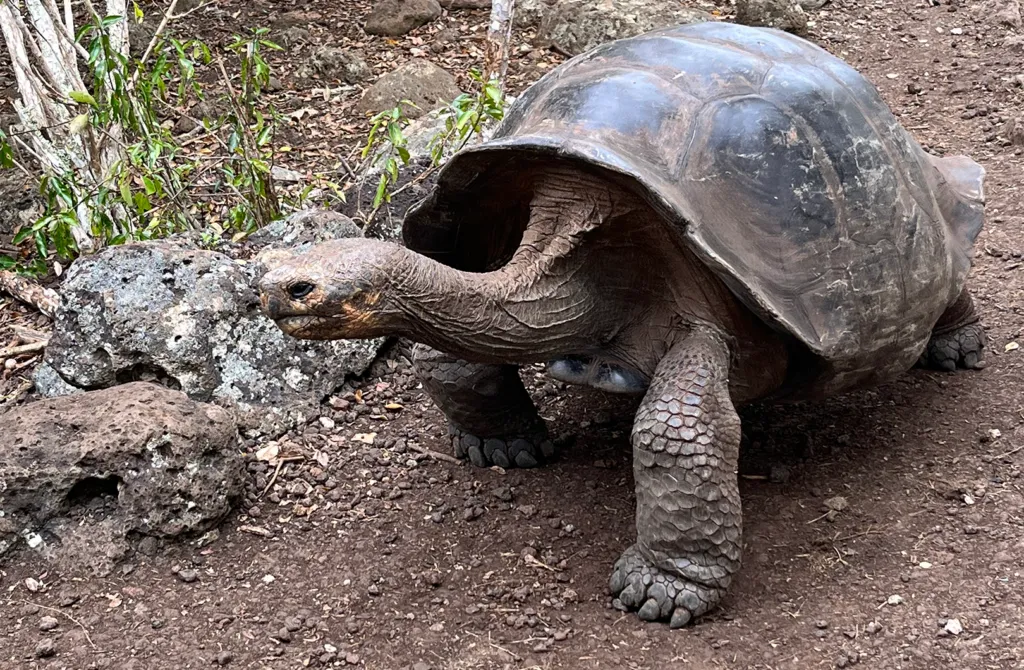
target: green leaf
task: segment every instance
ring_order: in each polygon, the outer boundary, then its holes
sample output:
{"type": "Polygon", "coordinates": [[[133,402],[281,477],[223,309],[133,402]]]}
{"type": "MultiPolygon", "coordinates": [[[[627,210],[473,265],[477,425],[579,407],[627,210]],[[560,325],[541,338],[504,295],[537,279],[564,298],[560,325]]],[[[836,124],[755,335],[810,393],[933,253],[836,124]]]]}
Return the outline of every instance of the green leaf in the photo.
{"type": "Polygon", "coordinates": [[[397,148],[404,145],[406,141],[401,128],[397,123],[389,123],[387,129],[388,137],[391,144],[397,148]]]}
{"type": "Polygon", "coordinates": [[[456,128],[461,131],[465,126],[473,120],[476,114],[475,109],[471,109],[463,112],[459,115],[456,124],[456,128]]]}
{"type": "Polygon", "coordinates": [[[83,91],[76,91],[78,90],[69,92],[69,96],[76,102],[82,104],[87,104],[94,107],[99,106],[93,96],[87,92],[83,91]]]}
{"type": "Polygon", "coordinates": [[[384,200],[387,193],[388,179],[388,175],[382,172],[373,201],[373,208],[376,209],[381,205],[384,200]]]}
{"type": "Polygon", "coordinates": [[[5,137],[0,137],[0,168],[11,168],[15,167],[15,163],[13,151],[5,137]]]}
{"type": "Polygon", "coordinates": [[[4,254],[0,254],[0,270],[9,270],[13,268],[17,265],[17,260],[9,255],[4,254]]]}
{"type": "Polygon", "coordinates": [[[16,245],[20,244],[26,239],[34,234],[36,232],[30,227],[26,227],[18,231],[12,239],[12,243],[16,245]]]}
{"type": "Polygon", "coordinates": [[[149,211],[152,207],[151,203],[144,193],[138,192],[134,196],[134,200],[136,208],[139,214],[144,214],[149,211]]]}

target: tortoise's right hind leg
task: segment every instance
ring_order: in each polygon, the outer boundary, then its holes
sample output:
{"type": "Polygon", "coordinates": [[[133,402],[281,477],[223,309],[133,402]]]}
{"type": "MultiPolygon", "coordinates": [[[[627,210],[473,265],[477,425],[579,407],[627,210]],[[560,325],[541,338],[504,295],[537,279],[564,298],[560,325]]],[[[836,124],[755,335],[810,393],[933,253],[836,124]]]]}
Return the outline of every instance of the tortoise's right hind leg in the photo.
{"type": "Polygon", "coordinates": [[[554,445],[548,438],[547,430],[521,380],[516,365],[489,365],[467,362],[418,343],[413,350],[414,368],[426,392],[449,420],[449,431],[457,457],[469,459],[477,467],[496,465],[503,467],[534,467],[554,459],[554,445]]]}
{"type": "Polygon", "coordinates": [[[919,361],[922,366],[952,372],[958,368],[979,369],[985,367],[983,352],[986,342],[986,335],[968,289],[964,288],[957,300],[946,310],[935,327],[931,338],[919,361]]]}

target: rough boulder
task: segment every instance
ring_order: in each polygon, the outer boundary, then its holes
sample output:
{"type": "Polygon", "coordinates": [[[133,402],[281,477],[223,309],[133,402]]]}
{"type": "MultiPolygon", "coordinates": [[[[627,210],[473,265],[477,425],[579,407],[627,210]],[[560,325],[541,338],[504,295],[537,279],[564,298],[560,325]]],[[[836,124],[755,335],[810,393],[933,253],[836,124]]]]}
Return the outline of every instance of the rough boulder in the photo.
{"type": "Polygon", "coordinates": [[[346,216],[322,212],[300,214],[261,231],[248,243],[264,250],[254,260],[235,259],[225,253],[198,248],[187,240],[149,242],[112,247],[72,264],[65,278],[44,365],[36,372],[36,385],[42,395],[50,397],[84,389],[105,388],[132,381],[154,381],[182,391],[194,399],[234,409],[242,426],[266,433],[281,432],[315,415],[322,399],[343,383],[347,376],[361,374],[372,361],[383,340],[315,342],[288,337],[261,312],[256,284],[278,254],[295,252],[317,241],[361,233],[346,216]]]}
{"type": "MultiPolygon", "coordinates": [[[[743,25],[767,27],[788,31],[797,34],[805,34],[808,27],[808,16],[802,3],[797,0],[736,0],[736,22],[743,25]]],[[[810,8],[814,4],[807,3],[810,8]]]]}
{"type": "Polygon", "coordinates": [[[214,405],[195,402],[183,394],[154,384],[139,382],[62,398],[41,400],[0,413],[5,445],[0,451],[0,555],[23,542],[49,560],[85,563],[102,575],[127,551],[129,535],[168,538],[205,531],[227,514],[233,501],[241,495],[244,472],[235,423],[229,412],[214,405]]]}
{"type": "Polygon", "coordinates": [[[573,55],[581,54],[603,43],[634,36],[660,28],[712,20],[711,15],[701,10],[685,6],[681,3],[656,0],[561,0],[553,4],[537,8],[542,14],[536,38],[537,45],[554,46],[560,50],[573,55]]]}
{"type": "Polygon", "coordinates": [[[403,106],[403,112],[410,119],[417,118],[440,105],[450,102],[461,93],[455,78],[445,70],[425,59],[414,59],[384,75],[365,91],[363,96],[357,104],[357,110],[361,113],[376,113],[393,107],[405,99],[413,103],[416,107],[403,106]]]}
{"type": "Polygon", "coordinates": [[[440,17],[442,10],[437,0],[378,0],[373,6],[371,13],[368,17],[363,29],[369,34],[387,36],[401,36],[440,17]]]}

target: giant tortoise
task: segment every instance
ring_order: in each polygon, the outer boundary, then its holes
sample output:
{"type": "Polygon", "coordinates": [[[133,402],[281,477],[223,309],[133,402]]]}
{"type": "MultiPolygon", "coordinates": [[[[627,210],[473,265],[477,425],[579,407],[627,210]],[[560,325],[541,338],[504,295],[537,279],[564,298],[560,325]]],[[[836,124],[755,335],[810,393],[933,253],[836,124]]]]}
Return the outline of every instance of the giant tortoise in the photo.
{"type": "Polygon", "coordinates": [[[639,611],[639,617],[682,626],[719,604],[741,562],[741,506],[736,475],[741,423],[735,407],[756,400],[807,399],[888,381],[920,363],[945,370],[982,367],[985,336],[966,284],[975,239],[983,226],[983,168],[965,156],[931,156],[906,132],[864,76],[819,47],[783,32],[714,22],[665,29],[603,45],[549,72],[515,102],[492,139],[465,149],[446,164],[429,196],[406,215],[403,245],[366,239],[332,241],[281,264],[262,279],[263,309],[291,336],[310,339],[403,336],[416,342],[415,364],[428,394],[447,416],[456,451],[476,465],[535,466],[552,458],[552,444],[518,374],[518,365],[544,363],[551,377],[614,392],[644,394],[633,428],[637,540],[615,564],[609,585],[618,606],[639,611]]]}

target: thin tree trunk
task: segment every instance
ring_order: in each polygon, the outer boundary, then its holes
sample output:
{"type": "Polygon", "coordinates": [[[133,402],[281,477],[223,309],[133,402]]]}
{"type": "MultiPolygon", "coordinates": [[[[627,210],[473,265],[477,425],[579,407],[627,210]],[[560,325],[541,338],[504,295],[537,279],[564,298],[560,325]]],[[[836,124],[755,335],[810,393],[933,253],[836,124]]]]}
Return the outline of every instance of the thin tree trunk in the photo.
{"type": "MultiPolygon", "coordinates": [[[[74,41],[75,28],[70,23],[69,0],[64,0],[64,17],[54,0],[21,0],[20,4],[8,0],[0,0],[0,25],[11,60],[21,99],[15,101],[15,109],[26,132],[13,138],[25,151],[36,159],[45,174],[61,177],[74,173],[79,189],[76,223],[71,227],[71,233],[80,251],[89,252],[98,246],[91,232],[92,211],[90,194],[109,179],[113,167],[121,158],[121,150],[117,143],[122,134],[121,128],[115,125],[103,129],[104,133],[94,133],[89,127],[83,132],[73,127],[72,120],[85,110],[71,101],[71,91],[85,92],[89,90],[79,73],[79,59],[88,58],[88,53],[74,41]]],[[[126,19],[108,28],[111,46],[127,57],[127,0],[105,0],[105,15],[120,15],[126,19]]],[[[95,15],[97,11],[90,0],[86,0],[87,9],[95,15]]]]}
{"type": "Polygon", "coordinates": [[[510,47],[513,23],[515,4],[514,0],[493,0],[491,10],[490,21],[485,50],[485,82],[489,81],[492,77],[496,78],[499,89],[504,91],[504,85],[510,54],[510,47]]]}

